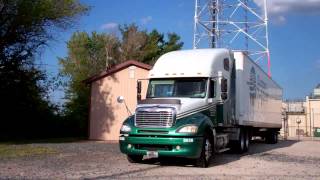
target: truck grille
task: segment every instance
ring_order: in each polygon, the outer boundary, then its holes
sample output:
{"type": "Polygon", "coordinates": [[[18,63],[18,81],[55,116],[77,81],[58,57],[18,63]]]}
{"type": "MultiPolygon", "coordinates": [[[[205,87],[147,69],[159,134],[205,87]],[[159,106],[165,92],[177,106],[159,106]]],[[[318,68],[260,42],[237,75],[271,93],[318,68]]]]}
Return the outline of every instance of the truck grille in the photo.
{"type": "Polygon", "coordinates": [[[145,108],[137,108],[135,116],[135,125],[138,127],[170,127],[173,125],[175,117],[175,110],[172,108],[163,108],[155,107],[147,108],[143,107],[145,108]]]}

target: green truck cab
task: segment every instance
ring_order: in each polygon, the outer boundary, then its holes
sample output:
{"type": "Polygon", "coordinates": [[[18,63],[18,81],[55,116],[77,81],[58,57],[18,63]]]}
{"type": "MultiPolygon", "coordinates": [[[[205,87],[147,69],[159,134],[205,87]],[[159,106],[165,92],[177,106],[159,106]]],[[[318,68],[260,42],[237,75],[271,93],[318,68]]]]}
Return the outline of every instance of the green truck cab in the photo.
{"type": "Polygon", "coordinates": [[[138,162],[142,160],[143,155],[150,157],[159,157],[163,156],[182,157],[198,160],[197,164],[200,166],[207,166],[212,156],[213,131],[215,119],[210,117],[209,104],[177,115],[178,106],[181,106],[181,101],[193,101],[197,99],[205,100],[206,96],[206,84],[209,78],[167,78],[163,79],[150,80],[147,97],[147,99],[140,101],[134,116],[130,116],[124,123],[120,131],[120,146],[121,152],[127,154],[130,162],[138,162]],[[170,95],[171,100],[155,91],[161,89],[164,82],[171,85],[173,89],[177,89],[175,93],[170,95]],[[186,88],[181,88],[181,86],[189,86],[186,88]],[[199,96],[199,86],[201,91],[199,96]]]}
{"type": "MultiPolygon", "coordinates": [[[[233,52],[226,49],[204,49],[202,50],[187,50],[170,52],[160,57],[155,64],[149,75],[149,81],[146,99],[142,100],[139,98],[135,113],[124,121],[120,131],[119,144],[121,152],[127,155],[129,162],[141,162],[144,157],[150,158],[167,157],[183,157],[194,161],[195,165],[201,167],[207,167],[215,154],[234,148],[239,152],[246,152],[249,147],[249,141],[252,135],[264,136],[271,143],[276,143],[278,131],[281,127],[281,98],[282,92],[275,83],[267,77],[262,80],[263,74],[259,74],[259,69],[255,74],[249,73],[241,74],[241,67],[237,68],[233,52]],[[269,98],[274,101],[265,101],[275,103],[266,105],[279,106],[279,111],[272,112],[273,118],[279,118],[260,123],[263,119],[258,119],[252,114],[258,110],[254,104],[260,96],[252,96],[252,83],[241,83],[245,81],[250,82],[257,74],[262,82],[264,79],[264,86],[272,86],[273,92],[268,92],[268,88],[262,93],[277,93],[263,98],[269,98]],[[241,100],[244,104],[236,103],[241,100]],[[281,91],[274,91],[275,87],[281,91]],[[240,113],[247,113],[246,117],[240,113]]],[[[138,98],[141,97],[141,83],[138,82],[138,98]]],[[[270,110],[262,113],[268,118],[270,110]]],[[[246,61],[243,57],[239,60],[246,61]]]]}
{"type": "Polygon", "coordinates": [[[171,127],[155,128],[156,127],[145,128],[140,128],[135,126],[134,120],[134,116],[129,117],[123,124],[122,129],[121,127],[120,146],[121,152],[127,154],[130,162],[138,162],[142,160],[143,155],[147,155],[149,157],[162,157],[160,156],[184,157],[194,159],[199,158],[203,152],[203,145],[205,141],[207,143],[206,147],[207,151],[207,160],[202,162],[209,162],[209,158],[211,158],[212,150],[211,142],[207,142],[209,140],[207,136],[211,135],[213,126],[211,120],[201,112],[177,120],[171,127]]]}

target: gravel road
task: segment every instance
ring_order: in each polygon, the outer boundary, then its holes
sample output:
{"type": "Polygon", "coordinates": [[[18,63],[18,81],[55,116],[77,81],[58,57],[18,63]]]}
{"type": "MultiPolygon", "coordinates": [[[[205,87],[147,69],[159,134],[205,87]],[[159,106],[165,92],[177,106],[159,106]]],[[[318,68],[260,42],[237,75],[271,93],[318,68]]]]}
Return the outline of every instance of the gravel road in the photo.
{"type": "Polygon", "coordinates": [[[114,143],[83,141],[85,142],[61,143],[42,143],[22,145],[9,145],[18,148],[25,146],[43,147],[53,149],[55,153],[14,157],[0,157],[0,179],[123,179],[210,179],[313,179],[320,179],[320,141],[281,141],[277,144],[273,145],[256,142],[252,143],[248,153],[241,155],[229,153],[225,153],[216,155],[209,168],[198,168],[190,165],[182,159],[173,159],[159,163],[157,159],[147,159],[141,164],[131,164],[127,162],[126,156],[120,153],[118,148],[118,144],[114,143]]]}

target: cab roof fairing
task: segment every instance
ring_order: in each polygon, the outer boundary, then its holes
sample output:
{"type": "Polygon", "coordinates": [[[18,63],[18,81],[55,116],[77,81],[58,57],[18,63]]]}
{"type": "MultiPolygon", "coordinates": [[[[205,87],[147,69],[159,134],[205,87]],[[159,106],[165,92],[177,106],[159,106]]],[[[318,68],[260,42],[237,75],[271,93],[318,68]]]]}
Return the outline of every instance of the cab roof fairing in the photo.
{"type": "Polygon", "coordinates": [[[229,58],[232,52],[227,49],[195,49],[193,50],[183,50],[170,52],[163,55],[158,59],[152,69],[149,73],[149,78],[165,78],[186,77],[214,77],[218,75],[218,71],[223,70],[223,58],[229,58]]]}

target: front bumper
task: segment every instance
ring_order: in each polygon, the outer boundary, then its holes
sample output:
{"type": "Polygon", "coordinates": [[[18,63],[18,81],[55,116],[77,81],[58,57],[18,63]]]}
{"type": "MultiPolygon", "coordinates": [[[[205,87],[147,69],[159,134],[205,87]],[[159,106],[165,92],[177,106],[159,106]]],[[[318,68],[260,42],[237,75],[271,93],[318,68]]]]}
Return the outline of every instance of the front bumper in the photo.
{"type": "Polygon", "coordinates": [[[202,149],[203,137],[166,137],[144,136],[130,136],[121,135],[119,142],[120,149],[122,153],[130,155],[146,155],[148,151],[157,151],[159,156],[159,157],[164,156],[182,157],[191,158],[198,158],[200,155],[202,149]]]}

